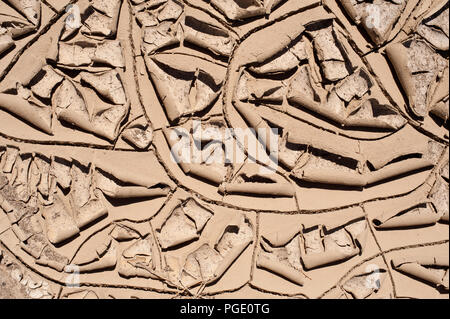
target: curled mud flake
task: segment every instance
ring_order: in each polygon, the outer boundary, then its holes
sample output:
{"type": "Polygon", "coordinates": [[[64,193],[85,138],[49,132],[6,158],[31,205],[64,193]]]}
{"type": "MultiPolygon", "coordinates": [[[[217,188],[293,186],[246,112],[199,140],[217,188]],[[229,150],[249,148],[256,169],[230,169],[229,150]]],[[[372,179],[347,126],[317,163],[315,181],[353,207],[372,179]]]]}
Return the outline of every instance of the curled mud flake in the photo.
{"type": "Polygon", "coordinates": [[[448,121],[449,117],[450,119],[449,110],[449,100],[448,95],[446,98],[439,102],[433,105],[430,111],[430,113],[431,113],[445,121],[448,121]]]}
{"type": "Polygon", "coordinates": [[[235,41],[227,31],[217,26],[199,20],[192,16],[185,16],[185,24],[183,29],[184,33],[184,41],[192,43],[212,52],[217,55],[230,56],[235,45],[235,41]]]}
{"type": "Polygon", "coordinates": [[[84,42],[78,42],[71,44],[60,42],[59,44],[58,59],[57,61],[59,64],[76,67],[81,66],[89,66],[92,62],[92,58],[96,49],[94,45],[84,42]]]}
{"type": "Polygon", "coordinates": [[[363,254],[362,253],[366,244],[368,232],[368,224],[366,220],[360,218],[360,220],[356,221],[354,221],[345,227],[346,233],[350,234],[354,247],[355,247],[359,250],[359,254],[363,254]]]}
{"type": "Polygon", "coordinates": [[[0,109],[3,109],[16,115],[29,123],[35,127],[50,135],[53,135],[52,126],[52,112],[50,107],[44,105],[39,101],[30,97],[27,89],[23,88],[19,85],[17,95],[0,93],[0,109]]]}
{"type": "Polygon", "coordinates": [[[54,71],[50,66],[47,65],[42,68],[42,74],[38,74],[39,79],[38,82],[31,87],[31,91],[36,95],[42,98],[46,99],[50,98],[55,87],[63,81],[63,77],[54,71]]]}
{"type": "Polygon", "coordinates": [[[423,255],[417,255],[413,256],[407,256],[400,258],[395,258],[390,261],[394,269],[414,279],[423,281],[436,288],[441,290],[448,291],[449,289],[448,273],[449,269],[449,260],[448,255],[437,256],[423,255]]]}
{"type": "Polygon", "coordinates": [[[17,171],[17,175],[14,181],[13,186],[15,189],[18,199],[25,203],[30,199],[31,193],[28,183],[29,180],[28,175],[32,158],[31,154],[24,154],[19,156],[16,162],[15,168],[17,171]]]}
{"type": "Polygon", "coordinates": [[[433,140],[429,140],[425,151],[422,157],[428,160],[432,163],[436,165],[439,161],[445,149],[445,146],[433,140]]]}
{"type": "MultiPolygon", "coordinates": [[[[418,117],[425,118],[432,107],[428,104],[433,100],[433,91],[436,79],[439,74],[444,72],[448,65],[448,61],[438,54],[425,42],[421,40],[409,40],[399,44],[394,44],[387,48],[387,52],[390,59],[393,64],[402,85],[407,94],[411,111],[418,117]]],[[[443,94],[448,96],[448,89],[447,94],[443,94]]]]}
{"type": "Polygon", "coordinates": [[[41,4],[40,0],[7,0],[13,7],[26,17],[28,21],[30,21],[33,25],[37,26],[40,22],[41,14],[41,4]]]}
{"type": "Polygon", "coordinates": [[[110,234],[111,237],[120,242],[121,241],[126,241],[140,238],[140,237],[139,233],[135,230],[131,228],[124,225],[118,224],[116,224],[110,234]]]}
{"type": "Polygon", "coordinates": [[[366,127],[382,128],[380,129],[398,130],[404,126],[407,122],[405,118],[401,116],[398,112],[392,109],[386,105],[379,104],[376,99],[369,99],[365,101],[351,113],[349,115],[345,122],[346,126],[366,127]]]}
{"type": "Polygon", "coordinates": [[[158,184],[147,187],[137,185],[133,183],[120,181],[120,180],[107,173],[97,169],[94,175],[96,187],[100,190],[107,196],[112,198],[121,199],[147,198],[165,196],[169,193],[169,188],[163,185],[158,184]]]}
{"type": "Polygon", "coordinates": [[[278,248],[270,248],[271,252],[261,250],[258,255],[256,262],[256,266],[259,268],[265,269],[278,275],[298,285],[303,286],[306,278],[302,271],[302,267],[300,261],[299,235],[295,235],[284,247],[278,248]]]}
{"type": "Polygon", "coordinates": [[[200,232],[202,231],[206,224],[212,216],[213,214],[214,213],[199,204],[193,199],[188,199],[183,205],[183,210],[186,215],[187,216],[193,220],[196,226],[197,231],[200,232]]]}
{"type": "Polygon", "coordinates": [[[306,65],[300,67],[297,73],[290,82],[287,97],[289,101],[299,100],[304,100],[309,101],[304,103],[305,105],[313,104],[317,98],[317,94],[311,84],[309,67],[306,65]]]}
{"type": "Polygon", "coordinates": [[[278,151],[279,161],[291,170],[293,170],[301,156],[304,154],[304,150],[299,147],[288,142],[288,134],[284,134],[279,140],[278,151]]]}
{"type": "Polygon", "coordinates": [[[381,0],[383,1],[364,1],[352,0],[348,1],[342,0],[340,2],[342,3],[345,9],[350,16],[357,24],[361,24],[369,35],[375,44],[380,45],[388,41],[391,35],[391,32],[398,21],[408,1],[401,0],[397,1],[381,0]]]}
{"type": "Polygon", "coordinates": [[[56,157],[54,157],[51,164],[50,175],[55,178],[58,184],[62,189],[67,190],[68,190],[71,185],[72,179],[71,180],[70,169],[70,165],[71,166],[70,162],[64,159],[56,157]]]}
{"type": "Polygon", "coordinates": [[[163,48],[177,44],[180,42],[177,35],[177,26],[173,22],[167,21],[162,21],[159,25],[146,27],[143,30],[143,40],[142,49],[145,54],[150,55],[163,48]]]}
{"type": "Polygon", "coordinates": [[[119,41],[104,41],[104,42],[97,44],[95,51],[92,57],[92,61],[96,63],[104,64],[109,65],[113,67],[124,68],[125,66],[125,61],[121,44],[119,41]]]}
{"type": "Polygon", "coordinates": [[[432,46],[439,50],[446,51],[449,49],[449,8],[448,3],[438,10],[434,12],[434,10],[424,18],[417,28],[417,33],[427,40],[432,46]]]}
{"type": "MultiPolygon", "coordinates": [[[[424,38],[434,47],[439,50],[447,51],[449,48],[449,40],[448,36],[439,31],[437,31],[433,28],[428,27],[424,25],[419,25],[417,29],[417,33],[421,35],[424,38]]],[[[447,14],[448,16],[448,11],[447,14]]]]}
{"type": "Polygon", "coordinates": [[[324,107],[330,114],[333,117],[340,120],[337,122],[343,122],[346,116],[347,112],[344,102],[340,99],[335,90],[334,90],[328,94],[324,107]]]}
{"type": "Polygon", "coordinates": [[[28,240],[31,237],[36,234],[42,233],[43,229],[37,215],[34,213],[29,213],[23,215],[23,217],[18,221],[16,225],[12,226],[17,226],[21,233],[24,237],[19,239],[24,242],[28,240]]]}
{"type": "Polygon", "coordinates": [[[48,244],[48,243],[44,234],[42,233],[38,233],[27,239],[26,244],[22,244],[21,247],[23,250],[36,259],[38,259],[41,255],[43,250],[48,244]]]}
{"type": "Polygon", "coordinates": [[[122,254],[119,258],[118,265],[118,271],[120,275],[127,278],[134,277],[150,278],[157,279],[155,265],[153,258],[152,247],[154,244],[153,239],[149,236],[144,239],[140,239],[136,241],[130,246],[124,250],[122,254]]]}
{"type": "Polygon", "coordinates": [[[136,256],[146,256],[151,257],[152,255],[152,249],[153,241],[152,237],[148,236],[147,238],[138,240],[123,251],[123,256],[126,258],[132,258],[136,256]]]}
{"type": "MultiPolygon", "coordinates": [[[[108,249],[101,255],[99,259],[87,264],[79,266],[79,272],[81,273],[94,272],[98,272],[104,270],[110,269],[114,269],[117,263],[118,246],[116,242],[112,242],[108,249]]],[[[66,268],[65,272],[72,272],[66,268]]]]}
{"type": "Polygon", "coordinates": [[[318,29],[319,30],[310,31],[313,37],[313,45],[316,53],[318,57],[319,61],[338,61],[345,62],[344,58],[336,42],[334,28],[330,24],[330,26],[318,29]]]}
{"type": "Polygon", "coordinates": [[[125,68],[125,59],[123,53],[122,46],[119,41],[105,41],[100,43],[99,43],[95,49],[92,59],[93,62],[103,64],[109,65],[113,67],[120,68],[125,68]]]}
{"type": "Polygon", "coordinates": [[[192,134],[180,131],[178,127],[173,129],[166,129],[163,131],[167,141],[172,148],[171,154],[176,159],[178,164],[185,174],[189,174],[193,177],[207,180],[211,183],[218,185],[223,182],[229,171],[230,167],[226,162],[224,147],[225,142],[222,138],[227,135],[224,130],[224,126],[222,122],[210,121],[194,126],[192,134]],[[193,147],[193,152],[188,157],[183,150],[174,145],[186,144],[190,143],[193,147]],[[176,135],[171,134],[176,133],[176,135]]]}
{"type": "Polygon", "coordinates": [[[241,20],[253,17],[265,15],[266,9],[263,4],[260,0],[212,0],[211,3],[213,5],[223,13],[228,19],[233,20],[241,20]]]}
{"type": "MultiPolygon", "coordinates": [[[[315,53],[317,56],[324,75],[327,80],[333,82],[340,80],[348,76],[349,74],[346,63],[346,59],[338,45],[337,37],[332,24],[326,27],[322,27],[313,25],[307,28],[308,32],[313,36],[313,45],[315,53]]],[[[328,24],[333,22],[329,21],[328,24]]]]}
{"type": "Polygon", "coordinates": [[[319,230],[320,239],[315,235],[310,237],[311,244],[306,244],[305,236],[303,233],[303,238],[305,245],[302,250],[302,254],[301,258],[306,269],[311,269],[325,266],[331,263],[342,262],[357,255],[362,252],[365,244],[365,239],[367,235],[367,224],[364,220],[351,223],[344,227],[336,225],[325,226],[325,229],[319,230]],[[307,251],[307,247],[311,246],[315,248],[308,253],[307,251]]]}
{"type": "Polygon", "coordinates": [[[190,241],[200,238],[194,221],[187,217],[183,211],[182,208],[178,207],[172,213],[162,226],[158,234],[157,235],[162,248],[167,249],[190,241]]]}
{"type": "MultiPolygon", "coordinates": [[[[66,255],[74,259],[87,285],[96,283],[94,289],[62,290],[61,297],[102,298],[105,291],[115,291],[109,297],[149,293],[183,298],[238,294],[237,281],[263,293],[258,284],[270,282],[279,287],[266,287],[287,296],[299,291],[321,295],[320,274],[335,269],[347,273],[327,295],[345,298],[383,298],[384,268],[374,283],[375,272],[350,270],[365,255],[370,234],[362,202],[381,242],[397,239],[408,246],[410,239],[439,237],[448,222],[448,161],[445,146],[448,116],[448,5],[446,1],[419,3],[402,0],[349,0],[340,2],[355,25],[349,24],[333,1],[323,4],[276,0],[181,1],[177,0],[89,0],[79,4],[85,12],[78,17],[76,4],[66,11],[54,0],[47,1],[60,12],[59,28],[41,32],[52,45],[43,62],[31,63],[30,57],[46,49],[38,35],[28,46],[26,35],[41,29],[24,14],[23,4],[33,6],[41,0],[8,0],[23,7],[0,5],[0,57],[6,86],[0,94],[0,109],[51,135],[53,112],[61,123],[54,128],[65,140],[28,135],[28,128],[17,136],[9,131],[14,125],[0,114],[9,146],[0,146],[0,234],[14,254],[14,240],[29,256],[20,259],[26,264],[35,262],[43,273],[59,282],[74,272],[66,255]],[[280,165],[275,174],[261,173],[262,164],[229,165],[226,143],[239,137],[224,135],[229,127],[240,127],[239,123],[254,129],[265,129],[269,134],[258,136],[257,142],[269,152],[276,148],[280,165]],[[160,163],[172,155],[178,162],[173,178],[184,184],[175,189],[166,185],[156,166],[154,179],[116,165],[119,153],[139,165],[141,155],[153,155],[158,149],[160,163]],[[138,27],[130,39],[140,43],[123,45],[127,30],[117,30],[120,10],[124,19],[138,27]],[[135,57],[145,63],[136,69],[125,67],[126,50],[134,48],[143,51],[135,57]],[[105,140],[99,145],[90,145],[91,141],[78,141],[71,128],[91,133],[105,140]],[[154,92],[142,94],[126,81],[145,81],[149,76],[154,92]],[[387,70],[392,66],[408,99],[404,113],[401,92],[388,86],[396,81],[387,70]],[[152,109],[152,101],[163,108],[161,114],[150,112],[146,118],[135,104],[139,97],[146,108],[152,109]],[[134,214],[147,206],[156,214],[155,224],[134,214]],[[159,208],[166,196],[180,198],[169,211],[159,208]],[[129,208],[130,217],[106,219],[109,206],[114,215],[129,208]],[[267,235],[265,225],[278,230],[277,219],[292,225],[267,235]],[[190,161],[185,164],[183,151],[173,145],[191,147],[190,161]],[[242,276],[219,280],[229,268],[242,276]],[[407,191],[428,174],[418,193],[407,191]],[[278,128],[279,140],[271,142],[272,128],[278,128]],[[261,207],[261,201],[269,200],[277,208],[261,207]],[[93,234],[81,232],[98,221],[93,234]],[[24,143],[19,138],[30,139],[25,148],[11,150],[24,143]],[[78,246],[82,236],[89,237],[89,244],[78,246]],[[107,273],[113,274],[113,283],[104,282],[107,273]],[[158,115],[167,116],[170,125],[162,123],[158,115]],[[303,273],[319,267],[328,267],[311,272],[311,279],[303,273]],[[373,44],[363,48],[365,34],[373,44]],[[383,51],[393,65],[384,65],[383,51]],[[339,212],[332,208],[333,203],[346,208],[339,212]],[[245,204],[245,212],[230,211],[245,204]],[[355,24],[366,28],[361,37],[355,24]],[[245,269],[254,271],[253,279],[247,277],[245,269]],[[269,208],[284,212],[278,218],[269,208]],[[279,6],[281,11],[272,16],[270,11],[279,6]],[[293,214],[307,212],[299,221],[293,214]],[[117,148],[102,144],[117,141],[117,148]],[[174,130],[178,136],[173,142],[170,135],[174,130]],[[224,19],[213,18],[219,12],[224,19]],[[15,9],[20,16],[10,16],[15,9]],[[258,235],[258,245],[251,245],[258,235]]],[[[448,290],[448,256],[444,253],[427,260],[416,254],[413,258],[393,262],[392,268],[436,287],[440,292],[448,290]]],[[[55,294],[21,270],[19,283],[31,298],[48,298],[55,294]]],[[[55,24],[47,6],[43,6],[43,23],[55,24]]],[[[0,249],[0,268],[11,264],[0,249]]]]}
{"type": "Polygon", "coordinates": [[[223,258],[217,251],[212,248],[207,244],[204,244],[188,256],[186,262],[184,269],[184,272],[188,273],[194,280],[190,280],[189,276],[181,276],[181,283],[188,287],[195,283],[201,282],[205,282],[205,283],[214,278],[215,272],[218,267],[223,260],[223,258]]]}
{"type": "Polygon", "coordinates": [[[104,204],[101,200],[96,198],[92,198],[87,204],[77,210],[75,219],[77,224],[77,226],[80,228],[84,227],[98,220],[104,216],[109,212],[104,204]]]}
{"type": "MultiPolygon", "coordinates": [[[[29,23],[29,22],[21,18],[9,15],[8,14],[4,15],[0,13],[0,35],[8,35],[14,40],[18,40],[25,36],[29,35],[32,33],[37,31],[37,26],[29,23]]],[[[15,46],[15,43],[12,44],[15,46]]]]}
{"type": "Polygon", "coordinates": [[[127,99],[125,92],[119,73],[115,70],[111,70],[103,73],[92,74],[87,72],[83,72],[80,74],[82,80],[86,82],[90,85],[102,96],[114,104],[125,104],[127,99]]]}
{"type": "Polygon", "coordinates": [[[184,70],[179,68],[175,68],[159,61],[157,58],[146,58],[146,64],[151,77],[156,87],[158,93],[162,101],[169,119],[173,121],[184,115],[192,114],[203,110],[210,106],[216,99],[220,93],[222,80],[217,80],[207,72],[195,67],[195,65],[183,66],[184,70]]]}
{"type": "Polygon", "coordinates": [[[116,35],[118,24],[120,8],[123,0],[104,1],[100,0],[94,0],[91,7],[88,7],[84,13],[85,19],[81,28],[81,33],[91,36],[108,37],[112,37],[116,35]]]}
{"type": "Polygon", "coordinates": [[[122,3],[122,0],[90,0],[92,7],[97,10],[111,18],[112,18],[119,13],[118,12],[122,3]]]}
{"type": "Polygon", "coordinates": [[[441,215],[437,214],[434,210],[430,203],[423,203],[423,204],[393,213],[383,214],[374,219],[373,222],[376,228],[381,229],[392,229],[412,227],[417,227],[429,225],[432,225],[439,221],[441,215]],[[393,215],[390,217],[388,216],[393,215]]]}
{"type": "Polygon", "coordinates": [[[87,108],[85,101],[81,94],[72,82],[66,79],[57,89],[55,92],[54,103],[55,109],[58,119],[68,123],[79,127],[84,130],[91,131],[90,117],[87,108]]]}
{"type": "Polygon", "coordinates": [[[46,222],[46,226],[47,232],[46,234],[49,241],[54,244],[58,244],[73,237],[74,236],[79,233],[79,229],[76,224],[67,208],[59,197],[57,196],[53,204],[43,208],[42,215],[46,222]]]}
{"type": "Polygon", "coordinates": [[[443,165],[440,170],[440,174],[448,183],[449,179],[449,161],[447,160],[443,165]]]}
{"type": "Polygon", "coordinates": [[[310,155],[305,164],[301,159],[297,166],[293,171],[294,175],[300,179],[309,182],[321,184],[333,184],[357,187],[361,187],[365,185],[365,179],[357,172],[356,168],[353,168],[343,165],[344,163],[327,159],[319,156],[310,155]]]}
{"type": "Polygon", "coordinates": [[[139,23],[143,28],[148,27],[152,27],[157,26],[159,22],[157,18],[152,12],[146,11],[141,11],[136,13],[136,18],[139,23]]]}
{"type": "Polygon", "coordinates": [[[240,250],[242,252],[253,240],[253,228],[249,220],[243,215],[240,215],[236,220],[236,222],[227,226],[215,247],[215,248],[221,255],[225,257],[233,255],[236,251],[240,250]]]}
{"type": "Polygon", "coordinates": [[[433,205],[441,219],[443,221],[449,222],[449,184],[445,180],[440,177],[438,177],[434,185],[430,195],[430,198],[433,204],[433,205]]]}
{"type": "Polygon", "coordinates": [[[71,168],[72,185],[71,190],[71,195],[73,204],[75,208],[80,208],[87,204],[90,198],[91,194],[90,189],[91,191],[91,183],[90,168],[77,163],[74,163],[71,168]]]}
{"type": "Polygon", "coordinates": [[[259,66],[252,66],[248,69],[251,71],[258,74],[272,74],[285,73],[290,71],[294,69],[299,65],[299,61],[296,55],[292,51],[287,51],[287,52],[259,66]]]}
{"type": "Polygon", "coordinates": [[[120,126],[129,111],[129,105],[115,105],[94,115],[92,122],[94,132],[99,135],[104,137],[111,141],[115,140],[118,135],[120,126]]]}
{"type": "Polygon", "coordinates": [[[296,235],[285,247],[287,256],[286,259],[290,266],[297,270],[301,271],[302,269],[301,260],[300,239],[300,235],[296,235]]]}
{"type": "Polygon", "coordinates": [[[38,190],[43,196],[48,197],[50,194],[50,182],[51,184],[50,177],[50,159],[47,158],[43,156],[35,156],[34,161],[35,162],[40,174],[40,180],[38,186],[37,184],[38,190]]]}
{"type": "Polygon", "coordinates": [[[148,149],[152,142],[153,138],[153,131],[150,126],[144,127],[139,125],[125,129],[122,135],[122,139],[130,144],[135,147],[142,150],[148,149]]]}
{"type": "Polygon", "coordinates": [[[283,180],[278,175],[272,176],[274,175],[257,174],[249,176],[245,174],[240,174],[231,182],[225,182],[220,185],[218,191],[222,194],[236,194],[250,196],[255,195],[273,197],[271,198],[282,197],[293,197],[295,193],[293,186],[289,183],[283,180]]]}
{"type": "Polygon", "coordinates": [[[39,259],[36,260],[36,264],[37,263],[41,265],[47,266],[59,271],[62,271],[69,261],[67,257],[63,255],[58,252],[50,245],[46,245],[42,250],[39,259]]]}
{"type": "Polygon", "coordinates": [[[370,89],[372,85],[371,81],[368,74],[364,69],[361,69],[356,71],[351,75],[346,78],[337,84],[336,88],[336,92],[338,96],[346,102],[350,102],[355,97],[359,99],[363,97],[370,89]]]}
{"type": "Polygon", "coordinates": [[[349,255],[353,254],[354,250],[352,239],[349,235],[344,229],[340,229],[331,233],[327,236],[325,236],[324,241],[325,251],[333,251],[342,253],[345,255],[349,255]]]}
{"type": "Polygon", "coordinates": [[[266,11],[266,14],[270,14],[275,7],[283,1],[284,0],[264,0],[264,7],[266,11]]]}
{"type": "Polygon", "coordinates": [[[11,36],[6,29],[0,26],[0,54],[15,46],[14,41],[11,36]]]}
{"type": "Polygon", "coordinates": [[[184,285],[190,287],[202,283],[212,283],[218,280],[241,254],[253,239],[253,231],[249,221],[243,216],[238,216],[235,221],[227,226],[213,249],[209,244],[204,244],[198,249],[187,257],[181,276],[180,282],[184,285]]]}
{"type": "Polygon", "coordinates": [[[67,293],[61,296],[62,299],[93,299],[91,300],[99,299],[99,296],[92,290],[82,290],[78,291],[67,293]]]}
{"type": "Polygon", "coordinates": [[[305,231],[302,233],[304,245],[304,247],[306,254],[320,253],[324,252],[324,248],[323,243],[321,236],[321,230],[318,228],[316,228],[311,230],[305,231]]]}
{"type": "MultiPolygon", "coordinates": [[[[80,92],[71,81],[65,80],[55,93],[56,114],[60,120],[67,122],[80,128],[86,131],[95,133],[108,139],[113,140],[117,137],[119,126],[127,114],[129,109],[129,105],[116,105],[100,111],[93,115],[92,121],[87,109],[86,103],[80,92]]],[[[116,71],[110,71],[113,73],[107,73],[99,76],[85,75],[86,82],[92,82],[92,85],[97,89],[99,93],[104,95],[112,100],[121,102],[124,98],[124,94],[122,85],[119,79],[115,80],[114,76],[110,76],[116,71]],[[106,81],[111,81],[111,85],[106,85],[103,81],[106,77],[106,81]]]]}
{"type": "Polygon", "coordinates": [[[171,20],[176,21],[180,17],[183,12],[183,7],[175,1],[170,0],[163,6],[162,6],[157,15],[157,17],[160,22],[168,20],[171,20]]]}
{"type": "Polygon", "coordinates": [[[448,3],[444,2],[441,3],[443,3],[442,7],[437,10],[436,12],[431,12],[427,17],[426,16],[422,22],[422,23],[430,27],[436,27],[442,30],[442,31],[445,35],[449,36],[449,7],[448,3]]]}
{"type": "Polygon", "coordinates": [[[11,173],[19,154],[19,149],[15,147],[10,147],[8,146],[2,158],[3,160],[3,165],[2,169],[3,173],[11,173]]]}
{"type": "Polygon", "coordinates": [[[82,32],[87,34],[105,36],[105,37],[112,36],[111,23],[112,25],[112,19],[106,16],[94,11],[88,18],[84,23],[84,25],[81,29],[82,32]]]}
{"type": "Polygon", "coordinates": [[[197,260],[196,259],[194,254],[190,254],[186,259],[185,263],[183,267],[180,275],[179,282],[185,287],[190,287],[200,283],[201,281],[201,275],[200,266],[197,260]]]}
{"type": "Polygon", "coordinates": [[[286,95],[286,88],[283,84],[278,81],[252,78],[248,79],[246,84],[249,95],[244,100],[263,102],[270,102],[281,103],[286,95]]]}
{"type": "Polygon", "coordinates": [[[90,169],[89,167],[85,167],[80,164],[74,163],[71,168],[72,182],[70,196],[74,211],[74,216],[77,226],[81,228],[99,219],[107,214],[107,209],[103,203],[93,191],[91,185],[92,179],[90,169]]]}
{"type": "Polygon", "coordinates": [[[349,74],[345,62],[329,60],[330,61],[325,61],[321,62],[321,64],[326,79],[333,82],[340,80],[348,76],[349,74]]]}

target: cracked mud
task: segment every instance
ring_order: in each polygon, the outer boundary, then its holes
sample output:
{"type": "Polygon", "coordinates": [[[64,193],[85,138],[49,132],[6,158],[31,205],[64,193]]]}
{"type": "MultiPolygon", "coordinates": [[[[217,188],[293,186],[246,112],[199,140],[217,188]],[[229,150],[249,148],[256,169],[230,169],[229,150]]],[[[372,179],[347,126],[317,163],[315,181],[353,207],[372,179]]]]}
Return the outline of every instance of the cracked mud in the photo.
{"type": "Polygon", "coordinates": [[[0,298],[358,298],[448,298],[449,282],[449,17],[449,1],[435,0],[8,0],[0,2],[0,298]],[[250,145],[265,153],[277,150],[276,171],[262,170],[269,164],[253,158],[250,145]],[[173,161],[183,156],[173,148],[182,141],[187,141],[201,158],[193,162],[173,161]],[[214,161],[230,142],[242,151],[242,162],[214,161]],[[223,132],[249,128],[259,134],[242,136],[223,132]]]}

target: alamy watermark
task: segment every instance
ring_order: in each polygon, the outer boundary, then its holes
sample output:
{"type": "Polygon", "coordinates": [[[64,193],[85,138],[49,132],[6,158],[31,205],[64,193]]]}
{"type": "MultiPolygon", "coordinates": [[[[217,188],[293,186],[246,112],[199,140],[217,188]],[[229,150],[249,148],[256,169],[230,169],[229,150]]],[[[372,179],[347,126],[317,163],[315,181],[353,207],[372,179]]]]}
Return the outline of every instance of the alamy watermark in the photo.
{"type": "Polygon", "coordinates": [[[370,264],[365,269],[366,273],[370,273],[369,274],[366,278],[365,284],[366,288],[370,289],[379,290],[381,286],[381,271],[378,265],[374,264],[370,264]]]}
{"type": "Polygon", "coordinates": [[[367,28],[372,29],[379,29],[382,27],[381,10],[379,6],[375,5],[368,5],[365,7],[365,11],[367,15],[365,19],[365,24],[367,28]]]}
{"type": "Polygon", "coordinates": [[[64,271],[68,274],[65,279],[65,283],[66,287],[75,288],[79,288],[80,286],[80,270],[79,266],[70,264],[65,267],[64,271]]]}
{"type": "Polygon", "coordinates": [[[80,11],[79,7],[75,4],[71,4],[66,7],[65,12],[69,13],[66,18],[65,21],[66,26],[70,28],[71,29],[77,29],[81,27],[81,18],[80,11]]]}

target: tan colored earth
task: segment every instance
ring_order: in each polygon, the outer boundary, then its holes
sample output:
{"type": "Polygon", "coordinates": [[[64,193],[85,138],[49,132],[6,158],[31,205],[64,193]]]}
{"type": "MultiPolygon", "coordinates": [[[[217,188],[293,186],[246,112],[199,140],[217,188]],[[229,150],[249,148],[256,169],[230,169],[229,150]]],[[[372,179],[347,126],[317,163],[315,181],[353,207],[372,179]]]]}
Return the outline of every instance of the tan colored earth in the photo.
{"type": "Polygon", "coordinates": [[[438,0],[7,0],[0,2],[0,298],[334,298],[338,299],[449,298],[449,1],[438,0]]]}

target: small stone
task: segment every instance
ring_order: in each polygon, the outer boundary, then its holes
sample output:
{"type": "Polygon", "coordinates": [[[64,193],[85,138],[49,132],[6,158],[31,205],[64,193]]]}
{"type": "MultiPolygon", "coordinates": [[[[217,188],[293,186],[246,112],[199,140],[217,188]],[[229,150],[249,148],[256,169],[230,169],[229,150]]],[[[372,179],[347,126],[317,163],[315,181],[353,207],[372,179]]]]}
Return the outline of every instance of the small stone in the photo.
{"type": "Polygon", "coordinates": [[[20,285],[21,284],[24,286],[26,286],[28,283],[29,278],[24,278],[20,281],[20,285]]]}
{"type": "Polygon", "coordinates": [[[36,289],[42,286],[42,281],[35,281],[30,278],[28,282],[28,287],[31,289],[36,289]]]}
{"type": "Polygon", "coordinates": [[[11,271],[11,277],[15,280],[19,282],[21,281],[23,276],[20,270],[21,269],[16,268],[11,271]]]}
{"type": "Polygon", "coordinates": [[[33,299],[39,299],[43,297],[44,296],[41,290],[32,290],[29,294],[29,296],[33,299]]]}

